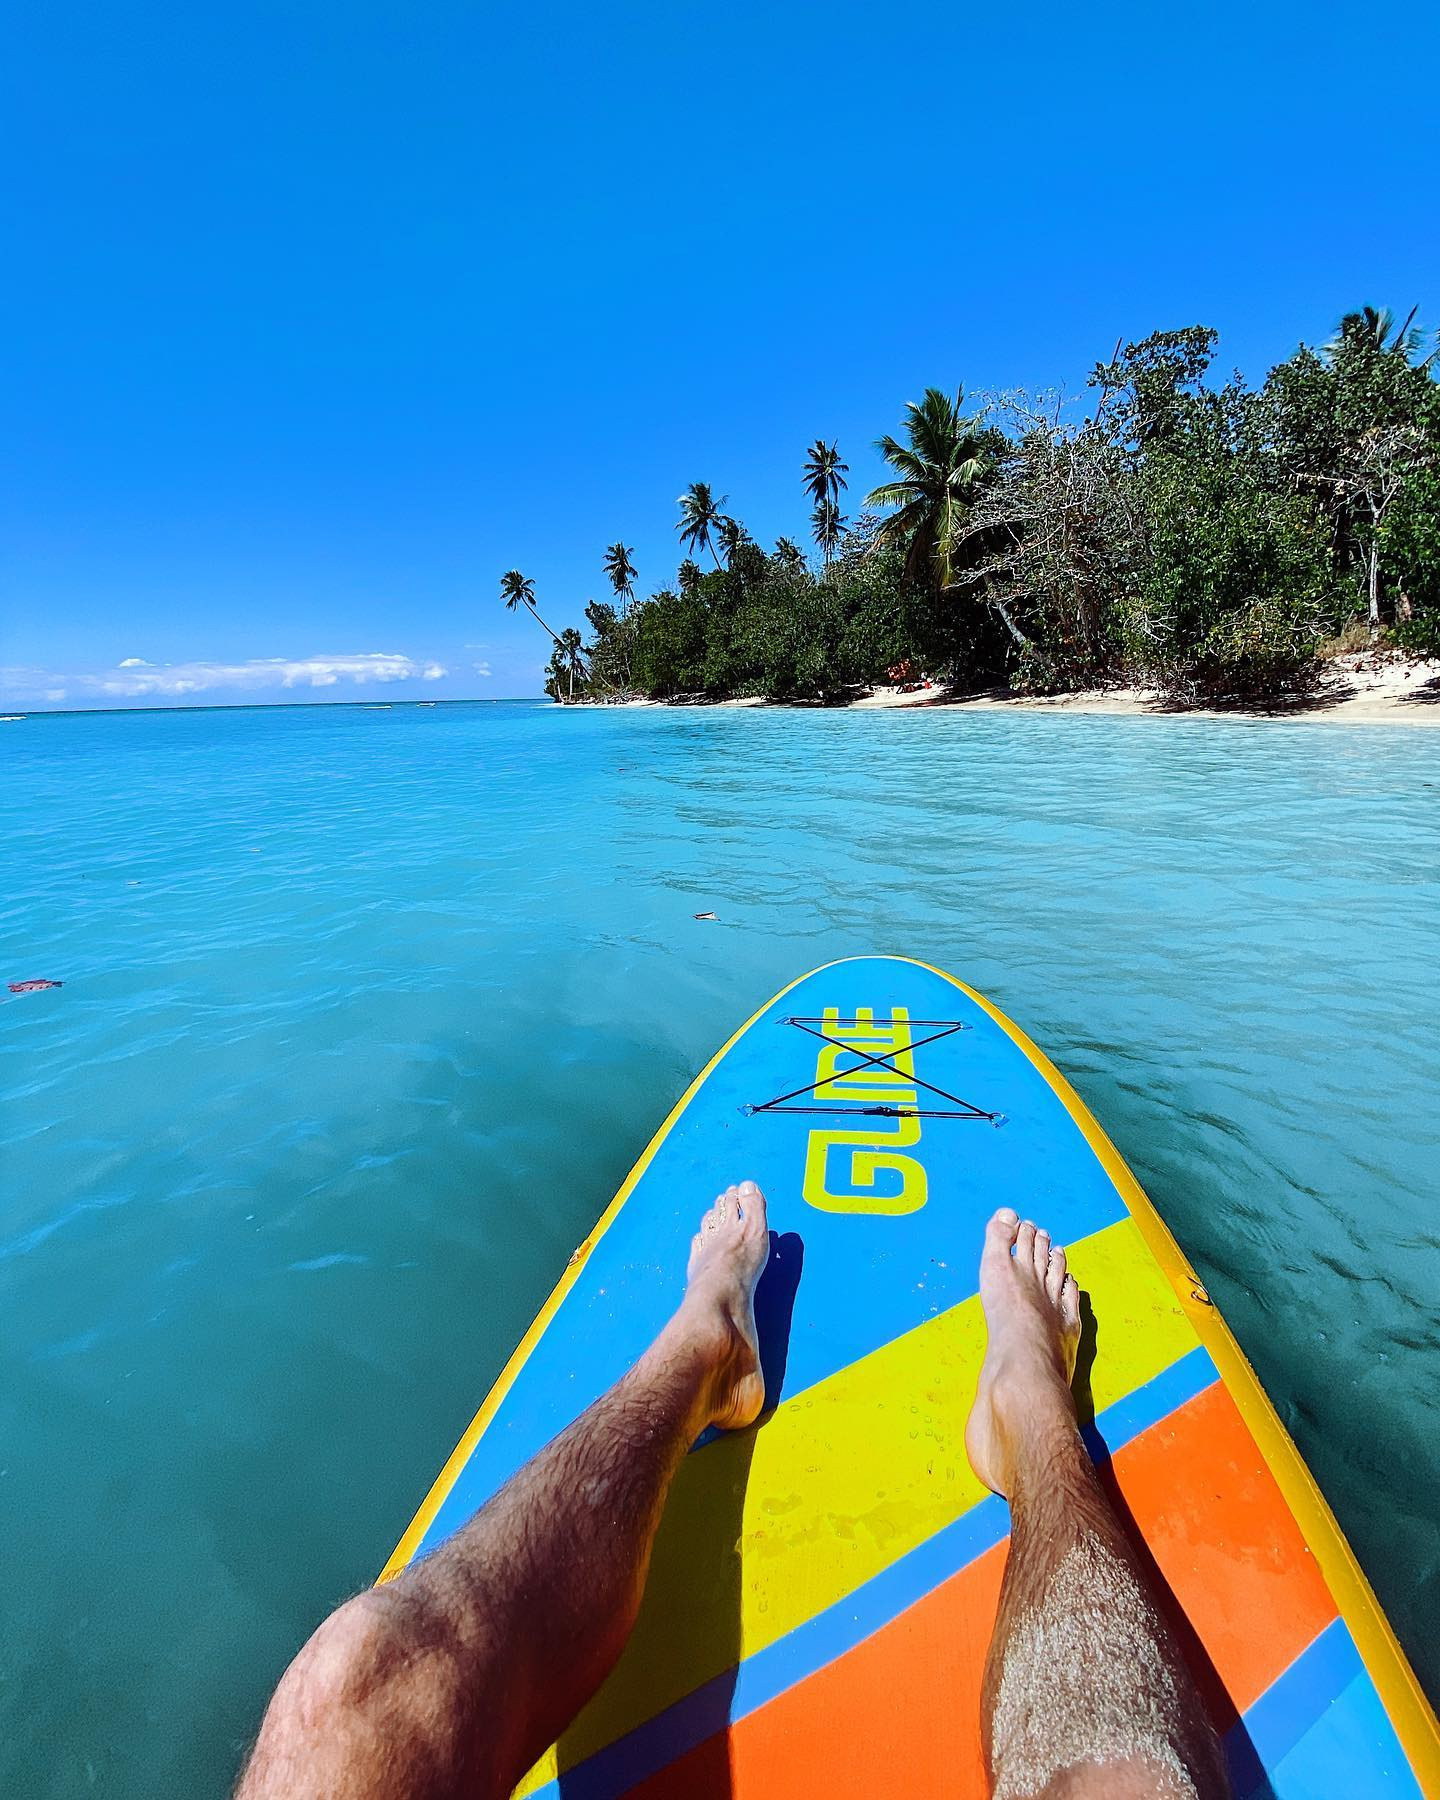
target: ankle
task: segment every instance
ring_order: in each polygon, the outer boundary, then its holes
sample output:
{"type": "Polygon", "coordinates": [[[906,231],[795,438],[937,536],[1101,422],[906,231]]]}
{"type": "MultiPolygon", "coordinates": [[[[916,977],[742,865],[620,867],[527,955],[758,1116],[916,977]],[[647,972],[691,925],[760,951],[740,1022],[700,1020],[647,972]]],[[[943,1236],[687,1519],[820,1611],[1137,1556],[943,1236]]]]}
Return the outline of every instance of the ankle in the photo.
{"type": "Polygon", "coordinates": [[[688,1381],[707,1397],[721,1391],[734,1376],[736,1361],[748,1349],[727,1308],[715,1297],[691,1288],[653,1346],[672,1365],[683,1370],[688,1381]]]}
{"type": "Polygon", "coordinates": [[[1066,1413],[1056,1412],[1043,1417],[1032,1417],[1008,1429],[1002,1421],[1000,1428],[1005,1447],[1009,1478],[1007,1494],[1013,1504],[1056,1489],[1072,1480],[1079,1464],[1088,1471],[1091,1463],[1072,1409],[1066,1413]]]}

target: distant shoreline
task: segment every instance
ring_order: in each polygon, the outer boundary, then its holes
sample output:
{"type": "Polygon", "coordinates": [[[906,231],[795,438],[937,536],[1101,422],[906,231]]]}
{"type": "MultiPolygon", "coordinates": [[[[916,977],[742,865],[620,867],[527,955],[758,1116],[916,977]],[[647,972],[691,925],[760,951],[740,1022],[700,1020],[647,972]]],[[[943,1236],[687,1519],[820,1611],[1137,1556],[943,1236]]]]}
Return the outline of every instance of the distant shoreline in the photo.
{"type": "Polygon", "coordinates": [[[765,708],[785,707],[824,710],[889,710],[923,708],[1011,713],[1062,713],[1103,716],[1184,718],[1247,721],[1440,726],[1440,659],[1357,653],[1333,658],[1317,691],[1270,707],[1181,707],[1134,686],[1029,696],[997,691],[979,694],[956,694],[942,684],[906,691],[899,687],[877,686],[851,700],[830,707],[820,702],[772,701],[759,698],[602,701],[576,701],[575,706],[765,708]]]}

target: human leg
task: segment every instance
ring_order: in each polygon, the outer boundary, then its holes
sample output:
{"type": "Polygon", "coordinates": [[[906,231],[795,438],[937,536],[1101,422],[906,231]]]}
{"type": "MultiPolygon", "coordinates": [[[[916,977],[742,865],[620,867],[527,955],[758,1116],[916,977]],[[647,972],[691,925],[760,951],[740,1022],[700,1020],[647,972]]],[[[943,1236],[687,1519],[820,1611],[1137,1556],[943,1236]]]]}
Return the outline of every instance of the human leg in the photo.
{"type": "Polygon", "coordinates": [[[763,1401],[752,1296],[769,1247],[765,1196],[749,1181],[719,1196],[693,1242],[685,1296],[677,1312],[631,1371],[526,1465],[451,1539],[389,1583],[353,1598],[322,1624],[290,1666],[270,1703],[237,1800],[390,1800],[503,1796],[583,1706],[619,1657],[640,1606],[653,1540],[675,1469],[702,1429],[744,1427],[757,1417],[763,1401]]]}
{"type": "Polygon", "coordinates": [[[1222,1800],[1229,1790],[1215,1734],[1139,1561],[1100,1487],[1079,1433],[1070,1386],[1080,1327],[1078,1288],[1047,1234],[1005,1209],[987,1227],[979,1284],[990,1338],[966,1443],[980,1479],[1011,1502],[1011,1544],[984,1681],[982,1727],[995,1800],[1222,1800]]]}

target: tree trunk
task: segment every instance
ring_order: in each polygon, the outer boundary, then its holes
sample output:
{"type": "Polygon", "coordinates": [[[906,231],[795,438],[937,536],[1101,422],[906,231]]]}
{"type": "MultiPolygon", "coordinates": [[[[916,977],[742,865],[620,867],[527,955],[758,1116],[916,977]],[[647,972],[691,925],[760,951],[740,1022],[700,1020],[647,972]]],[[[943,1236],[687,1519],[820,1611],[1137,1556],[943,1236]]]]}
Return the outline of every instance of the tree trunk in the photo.
{"type": "Polygon", "coordinates": [[[561,640],[553,630],[540,616],[532,602],[525,602],[532,615],[551,638],[557,647],[561,647],[561,640]]]}
{"type": "Polygon", "coordinates": [[[1018,648],[1025,648],[1030,640],[1016,624],[1005,602],[997,598],[992,601],[1011,636],[1013,641],[1018,648]]]}
{"type": "Polygon", "coordinates": [[[1380,630],[1379,580],[1379,552],[1378,537],[1372,534],[1372,539],[1368,553],[1368,618],[1371,640],[1378,638],[1380,630]]]}

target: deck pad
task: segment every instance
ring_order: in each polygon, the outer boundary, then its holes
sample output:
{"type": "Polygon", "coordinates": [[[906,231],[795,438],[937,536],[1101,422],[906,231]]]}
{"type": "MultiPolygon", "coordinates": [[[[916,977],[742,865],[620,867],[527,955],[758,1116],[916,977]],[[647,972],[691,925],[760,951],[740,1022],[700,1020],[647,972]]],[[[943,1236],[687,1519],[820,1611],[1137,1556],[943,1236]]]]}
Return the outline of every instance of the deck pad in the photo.
{"type": "Polygon", "coordinates": [[[725,1184],[752,1176],[769,1196],[773,1251],[756,1296],[768,1401],[756,1428],[701,1440],[680,1468],[660,1531],[640,1619],[619,1666],[517,1794],[612,1796],[984,1795],[978,1692],[1004,1559],[1009,1511],[969,1470],[962,1435],[984,1345],[976,1275],[984,1221],[1001,1204],[1046,1225],[1066,1249],[1095,1319],[1076,1384],[1088,1444],[1143,1536],[1178,1617],[1191,1664],[1227,1749],[1237,1797],[1440,1793],[1440,1740],[1433,1717],[1337,1526],[1223,1322],[1137,1183],[1072,1090],[1024,1034],[972,989],[917,961],[871,956],[828,965],[792,984],[742,1028],[689,1088],[571,1264],[444,1470],[381,1579],[443,1542],[523,1463],[631,1366],[676,1306],[698,1216],[725,1184]]]}

